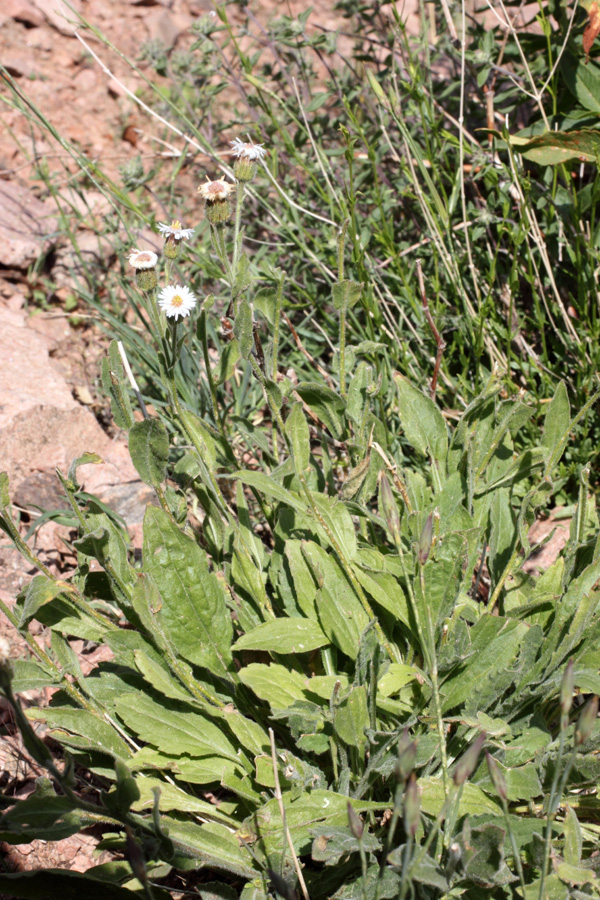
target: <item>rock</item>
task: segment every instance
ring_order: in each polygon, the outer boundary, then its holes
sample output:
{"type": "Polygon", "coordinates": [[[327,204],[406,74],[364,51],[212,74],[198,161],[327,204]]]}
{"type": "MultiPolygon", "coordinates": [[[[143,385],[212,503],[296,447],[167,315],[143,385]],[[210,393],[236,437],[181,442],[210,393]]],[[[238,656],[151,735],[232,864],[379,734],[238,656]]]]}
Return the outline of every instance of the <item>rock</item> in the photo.
{"type": "Polygon", "coordinates": [[[37,259],[39,255],[53,243],[58,224],[54,214],[54,207],[48,202],[40,200],[27,188],[12,182],[1,181],[0,186],[0,265],[16,268],[26,268],[37,259]]]}
{"type": "Polygon", "coordinates": [[[42,25],[44,21],[44,16],[38,8],[27,0],[3,0],[2,9],[2,16],[6,19],[12,19],[32,27],[42,25]]]}
{"type": "Polygon", "coordinates": [[[86,269],[91,268],[95,269],[96,273],[106,270],[115,257],[115,251],[109,239],[91,232],[83,232],[76,235],[78,253],[70,243],[67,247],[62,247],[57,251],[52,271],[52,277],[58,287],[63,288],[76,289],[78,279],[85,279],[86,269]]]}
{"type": "Polygon", "coordinates": [[[45,51],[51,51],[53,46],[53,38],[52,33],[48,27],[36,27],[28,30],[26,37],[26,46],[45,51]]]}
{"type": "MultiPolygon", "coordinates": [[[[69,22],[76,22],[76,16],[73,11],[64,0],[32,0],[33,3],[51,26],[65,36],[74,36],[74,25],[69,22]]],[[[79,13],[81,3],[76,0],[71,0],[72,7],[79,13]]]]}
{"type": "Polygon", "coordinates": [[[70,333],[70,329],[68,317],[61,313],[49,313],[40,311],[36,311],[27,318],[27,327],[30,328],[47,339],[46,344],[47,348],[51,353],[70,333]]]}
{"type": "Polygon", "coordinates": [[[0,333],[0,358],[4,362],[0,369],[0,455],[3,470],[8,472],[12,497],[19,496],[28,505],[35,496],[52,500],[50,506],[55,506],[55,497],[51,493],[49,476],[53,478],[55,466],[66,472],[72,460],[86,451],[95,452],[104,460],[103,464],[82,466],[78,471],[78,480],[86,490],[97,495],[109,505],[113,502],[128,524],[139,527],[146,504],[153,494],[140,480],[131,462],[125,440],[112,441],[99,425],[91,411],[77,403],[56,364],[50,357],[43,337],[25,326],[25,313],[3,309],[0,333]]]}
{"type": "Polygon", "coordinates": [[[146,14],[144,20],[150,40],[160,40],[166,48],[170,48],[175,45],[180,35],[190,27],[193,21],[192,17],[184,14],[175,14],[165,9],[146,14]]]}

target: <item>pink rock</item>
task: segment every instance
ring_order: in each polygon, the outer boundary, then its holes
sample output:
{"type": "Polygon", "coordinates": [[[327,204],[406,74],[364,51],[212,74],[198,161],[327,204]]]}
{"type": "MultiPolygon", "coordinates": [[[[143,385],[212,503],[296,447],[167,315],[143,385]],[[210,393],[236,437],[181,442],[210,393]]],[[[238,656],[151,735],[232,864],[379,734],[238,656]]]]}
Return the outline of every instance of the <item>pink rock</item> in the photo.
{"type": "Polygon", "coordinates": [[[0,264],[7,267],[26,268],[53,242],[57,226],[57,220],[54,215],[55,209],[50,203],[39,199],[27,188],[12,182],[1,181],[0,186],[0,264]]]}
{"type": "MultiPolygon", "coordinates": [[[[74,25],[69,22],[76,22],[76,16],[66,3],[62,0],[32,0],[33,3],[52,27],[57,30],[62,34],[68,36],[74,36],[74,25]]],[[[80,0],[72,0],[71,4],[76,11],[81,11],[81,4],[80,0]]]]}
{"type": "Polygon", "coordinates": [[[44,21],[44,17],[38,8],[27,0],[3,0],[1,13],[3,17],[18,21],[30,26],[38,26],[42,25],[44,21]]]}

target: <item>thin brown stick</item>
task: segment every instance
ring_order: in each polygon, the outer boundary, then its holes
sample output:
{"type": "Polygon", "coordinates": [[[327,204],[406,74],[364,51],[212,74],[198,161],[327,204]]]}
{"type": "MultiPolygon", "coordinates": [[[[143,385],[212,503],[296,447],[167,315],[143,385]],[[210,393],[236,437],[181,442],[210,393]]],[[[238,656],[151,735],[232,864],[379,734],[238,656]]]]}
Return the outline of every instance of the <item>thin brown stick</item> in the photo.
{"type": "Polygon", "coordinates": [[[279,778],[274,733],[272,728],[269,728],[272,762],[275,785],[275,796],[278,802],[284,830],[292,858],[298,877],[304,898],[304,900],[310,900],[309,896],[297,856],[295,852],[290,832],[287,823],[282,797],[279,778]]]}
{"type": "Polygon", "coordinates": [[[423,309],[426,318],[430,328],[436,341],[437,351],[433,376],[431,381],[430,394],[431,399],[435,398],[439,374],[443,353],[446,348],[446,344],[439,332],[430,311],[426,294],[421,262],[417,259],[416,264],[417,274],[423,309]]]}
{"type": "Polygon", "coordinates": [[[282,311],[282,317],[288,326],[293,337],[299,349],[309,361],[311,364],[315,365],[321,375],[332,389],[334,385],[331,377],[315,359],[303,345],[300,338],[290,320],[288,316],[282,311]]]}

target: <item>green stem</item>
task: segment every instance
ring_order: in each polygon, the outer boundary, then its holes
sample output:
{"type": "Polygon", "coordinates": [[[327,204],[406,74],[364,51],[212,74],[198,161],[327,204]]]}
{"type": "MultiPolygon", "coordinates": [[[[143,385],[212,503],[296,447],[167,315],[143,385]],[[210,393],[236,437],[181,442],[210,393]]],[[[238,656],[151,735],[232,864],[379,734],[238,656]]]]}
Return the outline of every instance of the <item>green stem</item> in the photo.
{"type": "Polygon", "coordinates": [[[79,705],[92,713],[97,714],[96,708],[89,702],[85,696],[76,689],[72,683],[67,680],[62,672],[42,647],[40,647],[27,630],[21,629],[17,618],[10,609],[5,602],[0,599],[0,610],[19,633],[24,638],[34,655],[53,673],[61,678],[61,689],[65,691],[79,705]]]}
{"type": "Polygon", "coordinates": [[[203,309],[200,315],[199,327],[201,339],[205,369],[209,386],[213,418],[225,438],[225,426],[219,410],[216,389],[211,366],[208,347],[207,324],[207,317],[206,310],[203,309]]]}

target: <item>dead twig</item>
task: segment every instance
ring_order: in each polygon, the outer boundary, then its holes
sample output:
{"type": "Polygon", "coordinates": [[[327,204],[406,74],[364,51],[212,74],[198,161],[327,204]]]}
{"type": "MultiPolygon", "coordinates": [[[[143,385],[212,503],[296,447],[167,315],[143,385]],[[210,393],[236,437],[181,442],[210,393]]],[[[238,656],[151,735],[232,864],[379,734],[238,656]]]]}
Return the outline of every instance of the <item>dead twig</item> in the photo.
{"type": "Polygon", "coordinates": [[[309,900],[309,896],[306,885],[294,847],[290,832],[287,824],[284,805],[283,804],[279,778],[274,734],[273,729],[269,728],[272,761],[275,785],[275,796],[278,802],[280,812],[284,831],[302,891],[305,900],[309,900]]]}

